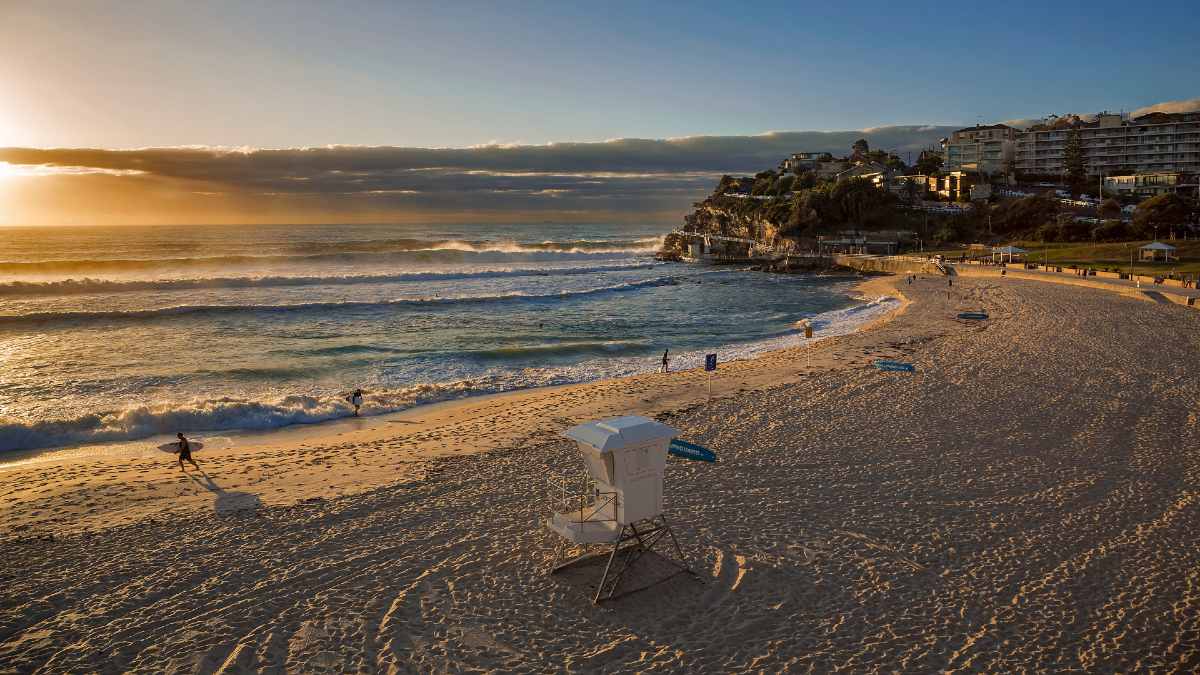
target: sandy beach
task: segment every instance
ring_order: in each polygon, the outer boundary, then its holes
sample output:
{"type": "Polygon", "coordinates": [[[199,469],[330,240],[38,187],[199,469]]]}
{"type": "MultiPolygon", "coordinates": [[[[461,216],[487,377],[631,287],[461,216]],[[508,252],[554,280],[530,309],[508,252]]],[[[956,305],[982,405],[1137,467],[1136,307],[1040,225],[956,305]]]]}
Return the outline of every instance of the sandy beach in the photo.
{"type": "Polygon", "coordinates": [[[899,293],[907,300],[892,316],[860,332],[720,366],[709,399],[703,371],[658,374],[485,397],[243,439],[233,447],[195,453],[204,473],[179,471],[173,457],[65,456],[0,468],[0,550],[5,561],[0,608],[0,672],[569,672],[659,670],[677,672],[886,672],[1067,670],[1195,672],[1200,666],[1200,384],[1200,311],[1095,289],[1021,279],[978,277],[873,280],[864,294],[899,293]],[[666,509],[699,581],[683,576],[596,608],[589,602],[596,569],[547,576],[555,542],[537,523],[549,512],[545,476],[578,468],[576,448],[558,434],[573,424],[620,414],[654,416],[719,454],[717,465],[670,460],[666,480],[666,509]],[[870,363],[879,358],[912,362],[914,374],[879,372],[870,363]],[[992,318],[981,324],[957,321],[956,312],[984,309],[992,318]]]}

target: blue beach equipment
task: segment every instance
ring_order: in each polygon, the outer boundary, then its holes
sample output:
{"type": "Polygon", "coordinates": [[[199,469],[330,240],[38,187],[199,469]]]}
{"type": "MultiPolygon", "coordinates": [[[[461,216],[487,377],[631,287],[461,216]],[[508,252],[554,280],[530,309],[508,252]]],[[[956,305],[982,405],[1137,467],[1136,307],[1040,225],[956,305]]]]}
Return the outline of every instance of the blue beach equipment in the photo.
{"type": "Polygon", "coordinates": [[[989,314],[982,312],[962,312],[957,315],[957,318],[969,320],[985,320],[989,318],[989,314]]]}
{"type": "Polygon", "coordinates": [[[685,459],[715,463],[717,460],[714,452],[701,446],[681,440],[676,438],[671,440],[668,450],[669,454],[685,459]]]}
{"type": "Polygon", "coordinates": [[[915,367],[909,363],[905,363],[889,360],[876,360],[873,365],[881,371],[898,372],[915,372],[915,367]]]}

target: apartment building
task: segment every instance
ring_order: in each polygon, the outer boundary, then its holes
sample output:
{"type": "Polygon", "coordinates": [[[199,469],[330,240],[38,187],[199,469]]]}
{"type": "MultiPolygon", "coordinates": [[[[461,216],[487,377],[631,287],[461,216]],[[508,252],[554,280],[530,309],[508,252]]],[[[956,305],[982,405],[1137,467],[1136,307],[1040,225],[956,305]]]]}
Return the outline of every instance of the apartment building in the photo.
{"type": "Polygon", "coordinates": [[[1071,130],[1078,130],[1084,154],[1086,171],[1090,175],[1121,173],[1152,173],[1175,172],[1190,174],[1200,173],[1200,112],[1182,113],[1167,113],[1153,112],[1129,121],[1119,114],[1101,113],[1093,121],[1083,121],[1076,117],[1049,119],[1017,134],[1015,169],[1026,175],[1060,176],[1065,172],[1064,153],[1071,130]]]}
{"type": "Polygon", "coordinates": [[[1181,175],[1176,172],[1161,172],[1157,173],[1112,176],[1106,176],[1103,181],[1104,192],[1123,196],[1150,197],[1176,191],[1181,184],[1181,175]]]}
{"type": "Polygon", "coordinates": [[[944,162],[943,169],[949,171],[967,171],[991,174],[1003,173],[1008,165],[1015,157],[1017,130],[1004,124],[987,125],[978,125],[954,131],[942,144],[944,162]]]}

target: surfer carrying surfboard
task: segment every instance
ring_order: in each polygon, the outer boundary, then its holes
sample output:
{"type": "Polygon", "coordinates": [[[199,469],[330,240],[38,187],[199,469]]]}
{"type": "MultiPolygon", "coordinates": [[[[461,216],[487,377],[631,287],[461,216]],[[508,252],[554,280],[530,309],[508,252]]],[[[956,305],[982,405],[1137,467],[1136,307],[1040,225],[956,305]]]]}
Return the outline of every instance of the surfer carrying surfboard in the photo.
{"type": "Polygon", "coordinates": [[[185,460],[193,465],[196,469],[200,469],[198,465],[191,457],[191,448],[189,442],[182,433],[177,433],[178,443],[179,463],[181,470],[186,471],[183,464],[185,460]]]}
{"type": "Polygon", "coordinates": [[[354,406],[354,415],[359,417],[359,410],[363,402],[363,393],[361,389],[356,389],[348,398],[349,402],[354,406]]]}

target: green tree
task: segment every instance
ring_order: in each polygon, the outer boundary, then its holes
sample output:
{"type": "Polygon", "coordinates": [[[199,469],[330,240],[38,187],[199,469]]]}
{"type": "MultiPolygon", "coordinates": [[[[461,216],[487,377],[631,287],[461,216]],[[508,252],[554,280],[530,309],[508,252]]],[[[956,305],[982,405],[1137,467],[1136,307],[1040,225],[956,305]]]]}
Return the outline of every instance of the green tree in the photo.
{"type": "Polygon", "coordinates": [[[796,179],[796,175],[783,175],[777,179],[774,189],[774,194],[781,196],[788,196],[793,189],[796,179]]]}
{"type": "Polygon", "coordinates": [[[1086,173],[1083,149],[1080,135],[1077,129],[1072,129],[1068,134],[1066,145],[1064,151],[1064,161],[1066,172],[1067,182],[1073,195],[1078,195],[1086,183],[1086,173]]]}
{"type": "Polygon", "coordinates": [[[1091,233],[1094,240],[1101,241],[1119,241],[1129,239],[1131,234],[1128,228],[1124,222],[1118,219],[1103,220],[1099,225],[1094,228],[1091,233]]]}
{"type": "Polygon", "coordinates": [[[764,195],[771,194],[776,181],[777,175],[773,170],[768,170],[755,174],[754,181],[751,191],[751,195],[764,195]]]}
{"type": "Polygon", "coordinates": [[[797,176],[792,188],[794,190],[810,189],[816,186],[818,181],[816,173],[813,171],[805,171],[797,176]]]}
{"type": "Polygon", "coordinates": [[[1121,205],[1116,199],[1110,198],[1104,201],[1100,206],[1098,210],[1099,216],[1104,219],[1120,218],[1122,211],[1121,205]]]}
{"type": "Polygon", "coordinates": [[[863,225],[870,215],[872,219],[878,219],[883,212],[896,204],[896,197],[889,192],[877,188],[871,181],[863,179],[851,179],[835,184],[831,194],[834,218],[823,221],[863,225]]]}
{"type": "Polygon", "coordinates": [[[1167,229],[1181,225],[1187,221],[1191,211],[1190,204],[1182,196],[1172,193],[1168,193],[1148,199],[1140,203],[1135,211],[1133,219],[1133,232],[1135,236],[1147,237],[1155,234],[1155,228],[1167,229]]]}
{"type": "Polygon", "coordinates": [[[916,169],[918,174],[929,175],[934,174],[941,170],[943,163],[943,158],[940,152],[932,150],[922,150],[918,158],[916,169]]]}
{"type": "Polygon", "coordinates": [[[866,155],[869,151],[869,146],[868,142],[865,138],[861,138],[853,143],[852,148],[854,155],[866,155]]]}
{"type": "Polygon", "coordinates": [[[1014,199],[1001,201],[992,211],[992,229],[996,234],[1007,235],[1038,228],[1048,223],[1055,223],[1060,209],[1060,204],[1052,193],[1014,199]]]}

